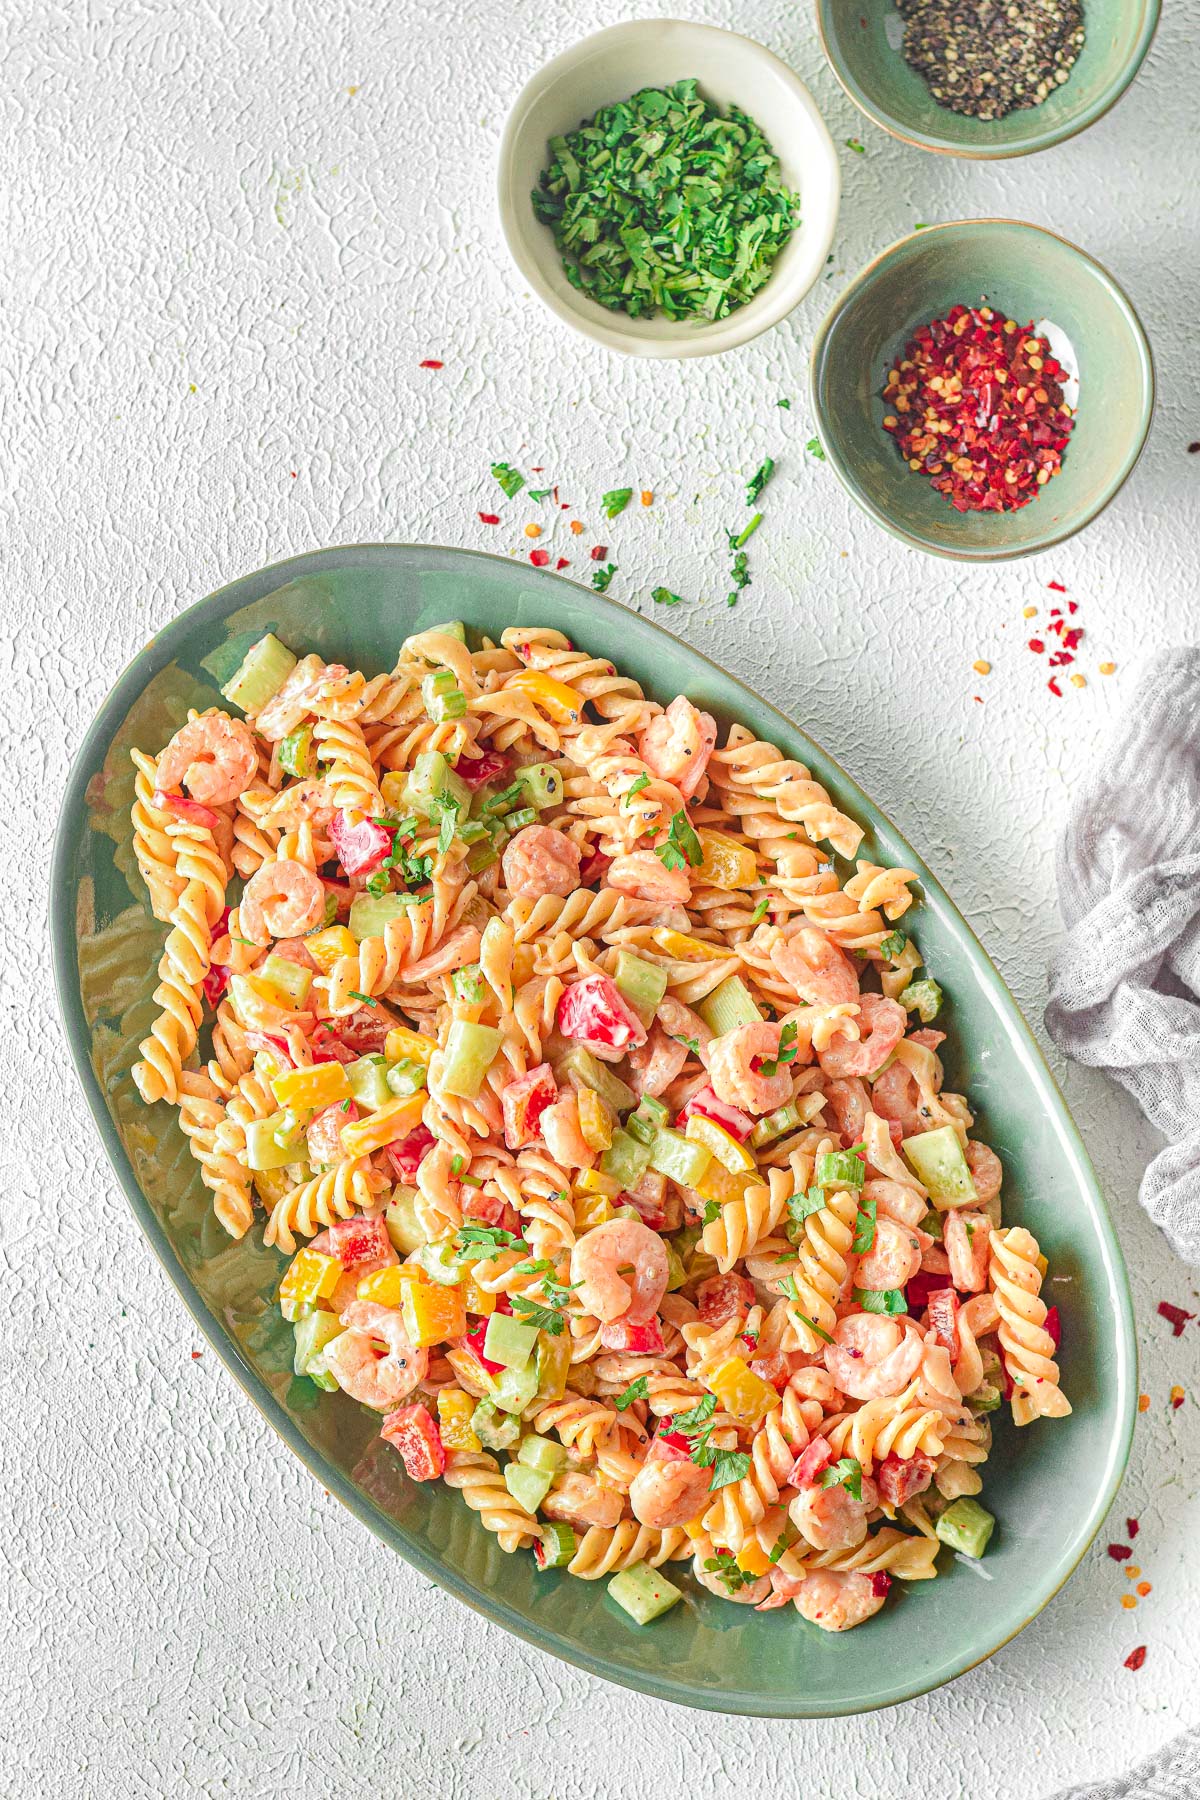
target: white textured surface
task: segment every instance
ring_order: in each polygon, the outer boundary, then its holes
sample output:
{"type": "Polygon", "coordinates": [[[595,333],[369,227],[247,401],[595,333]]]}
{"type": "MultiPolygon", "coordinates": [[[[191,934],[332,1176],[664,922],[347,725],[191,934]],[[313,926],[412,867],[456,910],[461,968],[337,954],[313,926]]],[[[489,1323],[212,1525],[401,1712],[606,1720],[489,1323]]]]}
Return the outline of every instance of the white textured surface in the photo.
{"type": "Polygon", "coordinates": [[[846,763],[942,873],[1034,1020],[1057,927],[1050,852],[1063,804],[1145,644],[1196,636],[1196,356],[1195,11],[1171,6],[1143,76],[1112,115],[1074,143],[1031,160],[986,166],[929,158],[882,137],[854,113],[824,67],[807,6],[712,3],[679,9],[759,36],[810,81],[839,145],[852,134],[834,279],[769,337],[719,362],[633,367],[566,336],[518,289],[498,248],[490,209],[491,159],[508,97],[540,60],[598,21],[588,6],[380,0],[9,3],[0,16],[0,591],[6,780],[20,807],[0,817],[6,897],[1,934],[0,1568],[8,1615],[0,1647],[0,1786],[6,1795],[292,1794],[485,1800],[762,1790],[897,1800],[929,1787],[988,1800],[1039,1800],[1067,1781],[1114,1770],[1196,1719],[1198,1326],[1175,1343],[1153,1305],[1196,1291],[1135,1207],[1135,1186],[1152,1142],[1128,1100],[1101,1079],[1068,1071],[1068,1094],[1108,1190],[1135,1280],[1148,1410],[1115,1516],[1141,1515],[1138,1557],[1155,1591],[1132,1615],[1117,1606],[1127,1582],[1098,1545],[1064,1594],[1019,1639],[950,1689],[882,1716],[804,1727],[716,1719],[638,1700],[539,1656],[433,1591],[322,1494],[199,1343],[115,1188],[60,1048],[43,921],[45,846],[70,753],[115,673],[163,620],[233,575],[319,543],[397,537],[516,548],[516,530],[486,531],[476,508],[525,521],[485,477],[493,456],[541,465],[591,520],[602,489],[631,481],[659,498],[607,528],[624,600],[661,581],[684,595],[721,593],[723,525],[742,514],[741,482],[767,451],[780,461],[742,606],[688,605],[670,623],[795,714],[846,763]],[[906,554],[854,513],[827,470],[806,460],[805,354],[813,323],[841,280],[912,223],[969,213],[1030,217],[1081,241],[1129,285],[1157,349],[1162,398],[1149,451],[1125,492],[1086,537],[1026,567],[968,571],[906,554]],[[1019,615],[1056,578],[1082,603],[1087,671],[1111,654],[1120,673],[1055,701],[1019,615]],[[1150,1646],[1140,1675],[1120,1666],[1137,1642],[1150,1646]],[[1172,1380],[1189,1388],[1182,1411],[1167,1408],[1172,1380]],[[976,655],[995,664],[982,686],[969,672],[976,655]]]}

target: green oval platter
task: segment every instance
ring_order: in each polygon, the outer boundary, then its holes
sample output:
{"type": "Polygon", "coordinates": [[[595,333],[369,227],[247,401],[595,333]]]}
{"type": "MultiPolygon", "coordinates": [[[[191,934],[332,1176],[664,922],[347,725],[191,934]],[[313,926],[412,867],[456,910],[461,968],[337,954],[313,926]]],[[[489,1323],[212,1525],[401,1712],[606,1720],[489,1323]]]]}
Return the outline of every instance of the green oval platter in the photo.
{"type": "MultiPolygon", "coordinates": [[[[980,944],[921,860],[834,761],[785,716],[698,653],[640,617],[561,578],[481,553],[427,546],[367,545],[313,552],[241,578],[174,619],[126,668],[81,743],[67,786],[54,853],[51,905],[55,978],[71,1050],[101,1137],[141,1227],[207,1339],[293,1452],[364,1524],[445,1590],[540,1649],[648,1695],[711,1710],[797,1719],[851,1714],[908,1700],[954,1678],[990,1655],[1032,1619],[1071,1574],[1111,1505],[1128,1455],[1136,1404],[1136,1353],[1127,1277],[1103,1199],[1076,1130],[1028,1027],[980,944]],[[406,635],[450,616],[495,639],[510,624],[552,625],[630,674],[662,701],[684,691],[725,725],[737,718],[808,764],[839,805],[868,828],[862,855],[918,870],[920,903],[905,920],[949,997],[948,1083],[968,1093],[983,1136],[1006,1164],[1006,1219],[1028,1222],[1048,1255],[1063,1334],[1061,1361],[1074,1412],[1067,1421],[998,1428],[982,1496],[999,1520],[987,1558],[975,1565],[944,1552],[938,1580],[896,1587],[886,1609],[852,1635],[827,1636],[786,1609],[762,1615],[714,1599],[681,1574],[686,1598],[650,1628],[638,1629],[607,1595],[605,1585],[537,1571],[530,1553],[506,1557],[458,1496],[439,1484],[412,1485],[377,1433],[377,1415],[291,1376],[292,1335],[273,1300],[285,1260],[261,1244],[261,1226],[236,1246],[217,1228],[171,1108],[141,1106],[129,1073],[154,1008],[150,997],[164,930],[150,916],[131,852],[129,746],[161,747],[192,705],[208,706],[250,642],[270,628],[292,647],[374,672],[390,668],[406,635]]],[[[386,1606],[385,1564],[372,1577],[386,1606]]]]}

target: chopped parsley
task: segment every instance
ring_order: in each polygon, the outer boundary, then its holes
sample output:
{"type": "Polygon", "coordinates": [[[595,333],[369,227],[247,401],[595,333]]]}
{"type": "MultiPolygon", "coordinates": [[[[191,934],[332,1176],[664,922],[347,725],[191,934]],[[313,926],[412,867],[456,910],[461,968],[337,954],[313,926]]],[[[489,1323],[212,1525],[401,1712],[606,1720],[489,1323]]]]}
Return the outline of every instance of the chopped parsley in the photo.
{"type": "Polygon", "coordinates": [[[903,953],[908,941],[906,934],[902,931],[897,929],[888,934],[881,942],[879,948],[880,956],[888,960],[895,960],[903,953]]]}
{"type": "Polygon", "coordinates": [[[855,153],[861,155],[865,153],[865,148],[863,144],[855,138],[847,138],[845,141],[846,147],[855,153]]]}
{"type": "Polygon", "coordinates": [[[649,1396],[647,1376],[643,1375],[634,1380],[614,1401],[614,1405],[619,1412],[624,1412],[636,1401],[647,1400],[649,1396]]]}
{"type": "Polygon", "coordinates": [[[367,891],[374,897],[380,897],[389,890],[390,882],[387,872],[381,868],[370,875],[366,883],[367,891]]]}
{"type": "Polygon", "coordinates": [[[525,1240],[497,1227],[471,1224],[463,1224],[456,1233],[456,1248],[464,1252],[471,1250],[479,1251],[482,1257],[492,1259],[505,1249],[527,1250],[529,1246],[525,1240]]]}
{"type": "Polygon", "coordinates": [[[613,577],[617,572],[617,566],[610,562],[602,568],[595,569],[591,575],[591,584],[596,591],[602,593],[607,591],[613,577]]]}
{"type": "Polygon", "coordinates": [[[750,922],[752,928],[757,926],[766,915],[770,904],[769,896],[763,896],[756,905],[752,914],[750,922]]]}
{"type": "Polygon", "coordinates": [[[552,1336],[561,1335],[564,1329],[564,1320],[561,1311],[548,1306],[544,1306],[524,1295],[514,1294],[511,1298],[513,1308],[530,1324],[552,1336]]]}
{"type": "Polygon", "coordinates": [[[529,489],[528,497],[531,501],[538,502],[543,502],[553,491],[550,487],[541,489],[529,489]]]}
{"type": "Polygon", "coordinates": [[[826,455],[818,437],[815,436],[809,439],[805,447],[808,453],[821,462],[826,461],[826,455]]]}
{"type": "Polygon", "coordinates": [[[712,1557],[705,1559],[702,1568],[716,1576],[728,1594],[733,1595],[746,1586],[752,1585],[760,1578],[741,1569],[730,1551],[721,1551],[712,1557]]]}
{"type": "Polygon", "coordinates": [[[720,1219],[722,1211],[721,1205],[717,1202],[710,1200],[705,1203],[702,1223],[705,1228],[720,1219]]]}
{"type": "Polygon", "coordinates": [[[906,1314],[908,1310],[905,1294],[902,1289],[882,1290],[878,1291],[857,1288],[853,1289],[853,1298],[863,1311],[892,1316],[906,1314]]]}
{"type": "Polygon", "coordinates": [[[813,1186],[803,1193],[794,1193],[787,1202],[788,1217],[794,1224],[800,1224],[811,1215],[825,1208],[827,1203],[824,1188],[813,1186]]]}
{"type": "Polygon", "coordinates": [[[791,406],[790,398],[783,397],[777,400],[776,404],[779,409],[790,410],[791,406]]]}
{"type": "Polygon", "coordinates": [[[747,505],[754,506],[773,474],[776,466],[773,458],[767,457],[760,466],[748,483],[746,491],[747,505]]]}
{"type": "Polygon", "coordinates": [[[771,1550],[768,1561],[773,1565],[777,1564],[784,1553],[797,1541],[799,1534],[796,1527],[789,1522],[783,1529],[771,1550]]]}
{"type": "Polygon", "coordinates": [[[871,1250],[875,1240],[877,1203],[875,1199],[860,1200],[855,1222],[855,1233],[851,1248],[854,1255],[862,1255],[871,1250]]]}
{"type": "Polygon", "coordinates": [[[678,1035],[673,1040],[682,1044],[694,1056],[699,1056],[699,1042],[697,1038],[678,1035]]]}
{"type": "Polygon", "coordinates": [[[856,1502],[862,1504],[862,1469],[859,1461],[851,1457],[845,1457],[823,1471],[820,1484],[823,1490],[839,1485],[843,1486],[856,1502]]]}
{"type": "Polygon", "coordinates": [[[436,811],[440,818],[440,823],[437,847],[438,854],[445,857],[455,840],[461,803],[456,796],[448,794],[430,796],[431,812],[436,811]]]}
{"type": "Polygon", "coordinates": [[[763,1061],[760,1065],[760,1072],[769,1079],[776,1075],[780,1067],[793,1061],[797,1053],[797,1028],[794,1021],[789,1021],[781,1027],[778,1051],[775,1058],[763,1061]]]}
{"type": "Polygon", "coordinates": [[[656,603],[666,605],[676,605],[682,603],[682,597],[662,586],[652,589],[652,600],[656,603]]]}
{"type": "Polygon", "coordinates": [[[632,497],[632,487],[607,491],[602,497],[601,505],[605,517],[611,520],[624,511],[632,497]]]}
{"type": "Polygon", "coordinates": [[[643,770],[630,785],[622,797],[621,806],[627,806],[632,799],[650,784],[650,775],[643,770]]]}
{"type": "Polygon", "coordinates": [[[716,1410],[716,1396],[711,1394],[705,1394],[692,1409],[674,1415],[671,1420],[671,1430],[689,1434],[698,1429],[710,1419],[716,1410]]]}
{"type": "Polygon", "coordinates": [[[491,473],[508,497],[513,497],[525,484],[525,477],[506,462],[496,462],[491,465],[491,473]]]}
{"type": "Polygon", "coordinates": [[[669,825],[667,838],[654,847],[654,852],[662,862],[665,868],[672,871],[688,865],[699,867],[703,861],[703,849],[685,810],[680,810],[673,815],[669,825]]]}
{"type": "Polygon", "coordinates": [[[734,558],[730,575],[734,585],[727,597],[727,605],[731,606],[736,605],[740,593],[752,583],[748,568],[748,555],[744,550],[738,552],[734,558]]]}
{"type": "Polygon", "coordinates": [[[348,990],[349,996],[363,1004],[373,1008],[377,1007],[379,1003],[377,999],[364,993],[354,990],[348,990]]]}

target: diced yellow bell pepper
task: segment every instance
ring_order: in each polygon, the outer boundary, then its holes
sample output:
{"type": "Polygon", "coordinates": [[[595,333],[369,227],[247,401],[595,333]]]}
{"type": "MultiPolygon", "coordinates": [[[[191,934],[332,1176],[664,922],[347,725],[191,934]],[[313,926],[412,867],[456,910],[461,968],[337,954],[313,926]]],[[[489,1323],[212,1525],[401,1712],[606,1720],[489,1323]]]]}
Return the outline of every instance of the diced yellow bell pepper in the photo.
{"type": "Polygon", "coordinates": [[[688,1117],[685,1134],[688,1139],[705,1147],[726,1170],[733,1174],[754,1172],[756,1165],[753,1153],[722,1126],[703,1114],[692,1112],[688,1117]]]}
{"type": "Polygon", "coordinates": [[[607,1196],[597,1194],[578,1197],[575,1204],[575,1220],[577,1232],[583,1233],[609,1221],[613,1216],[613,1209],[607,1196]]]}
{"type": "Polygon", "coordinates": [[[536,957],[536,949],[532,943],[523,943],[515,946],[512,961],[512,977],[514,986],[519,988],[532,979],[535,973],[536,957]]]}
{"type": "Polygon", "coordinates": [[[395,1309],[399,1308],[406,1285],[422,1280],[422,1271],[417,1265],[397,1264],[372,1271],[357,1283],[357,1298],[395,1309]]]}
{"type": "Polygon", "coordinates": [[[540,671],[524,669],[505,681],[505,691],[516,691],[528,694],[535,704],[558,724],[572,723],[581,716],[584,703],[583,698],[574,688],[540,671]]]}
{"type": "Polygon", "coordinates": [[[702,1199],[722,1205],[744,1198],[747,1187],[753,1178],[744,1172],[734,1174],[722,1167],[714,1157],[699,1179],[694,1190],[702,1199]]]}
{"type": "Polygon", "coordinates": [[[727,960],[730,954],[728,947],[715,945],[669,928],[657,928],[651,933],[653,942],[669,956],[676,960],[695,961],[727,960]]]}
{"type": "Polygon", "coordinates": [[[781,1405],[781,1396],[772,1384],[755,1374],[741,1357],[730,1357],[708,1380],[709,1388],[716,1396],[721,1407],[741,1423],[757,1425],[773,1409],[781,1405]]]}
{"type": "Polygon", "coordinates": [[[588,1148],[598,1153],[607,1149],[611,1146],[615,1114],[603,1097],[592,1089],[584,1087],[578,1090],[576,1096],[581,1134],[588,1148]]]}
{"type": "Polygon", "coordinates": [[[388,1031],[385,1039],[384,1052],[387,1062],[398,1062],[404,1060],[415,1061],[428,1068],[436,1046],[435,1039],[404,1027],[397,1027],[388,1031]]]}
{"type": "Polygon", "coordinates": [[[586,1194],[612,1198],[621,1191],[619,1182],[597,1170],[582,1170],[575,1180],[576,1189],[586,1194]]]}
{"type": "Polygon", "coordinates": [[[769,1556],[763,1551],[756,1540],[749,1539],[735,1558],[739,1570],[756,1577],[768,1574],[772,1566],[769,1556]]]}
{"type": "Polygon", "coordinates": [[[421,1091],[413,1095],[397,1098],[363,1119],[344,1126],[340,1132],[344,1156],[355,1157],[370,1153],[397,1139],[404,1137],[419,1124],[427,1096],[421,1091]]]}
{"type": "Polygon", "coordinates": [[[1039,1272],[1043,1280],[1047,1274],[1049,1265],[1048,1260],[1044,1254],[1039,1252],[1036,1261],[1039,1272]]]}
{"type": "Polygon", "coordinates": [[[459,1388],[447,1387],[437,1393],[437,1406],[441,1439],[445,1447],[472,1452],[481,1451],[481,1442],[470,1426],[470,1422],[477,1402],[459,1388]]]}
{"type": "Polygon", "coordinates": [[[690,1540],[695,1541],[706,1535],[704,1526],[699,1517],[685,1523],[683,1529],[690,1540]]]}
{"type": "Polygon", "coordinates": [[[272,982],[255,973],[233,974],[230,980],[230,995],[238,1015],[249,1028],[268,1030],[277,1028],[279,1022],[278,1015],[295,1013],[298,1009],[294,996],[272,982]]]}
{"type": "Polygon", "coordinates": [[[328,1298],[332,1295],[343,1272],[343,1265],[336,1259],[306,1247],[298,1252],[284,1276],[279,1289],[280,1302],[295,1304],[307,1304],[328,1298]]]}
{"type": "Polygon", "coordinates": [[[359,945],[345,925],[334,925],[308,935],[304,940],[305,946],[324,974],[329,975],[338,959],[357,955],[359,945]]]}
{"type": "Polygon", "coordinates": [[[340,1062],[332,1061],[288,1070],[275,1078],[270,1085],[279,1105],[297,1111],[312,1108],[323,1108],[351,1098],[351,1090],[344,1066],[340,1062]]]}
{"type": "Polygon", "coordinates": [[[455,1288],[408,1282],[401,1299],[401,1310],[406,1334],[414,1348],[428,1347],[449,1338],[462,1336],[466,1329],[466,1313],[461,1292],[455,1288]]]}
{"type": "Polygon", "coordinates": [[[697,833],[703,852],[703,858],[694,878],[698,882],[725,890],[731,890],[750,887],[757,882],[757,866],[755,856],[750,849],[728,834],[701,828],[697,833]]]}
{"type": "Polygon", "coordinates": [[[459,1284],[459,1290],[467,1313],[485,1317],[489,1316],[496,1310],[497,1302],[496,1295],[485,1290],[477,1284],[473,1276],[468,1273],[459,1284]]]}

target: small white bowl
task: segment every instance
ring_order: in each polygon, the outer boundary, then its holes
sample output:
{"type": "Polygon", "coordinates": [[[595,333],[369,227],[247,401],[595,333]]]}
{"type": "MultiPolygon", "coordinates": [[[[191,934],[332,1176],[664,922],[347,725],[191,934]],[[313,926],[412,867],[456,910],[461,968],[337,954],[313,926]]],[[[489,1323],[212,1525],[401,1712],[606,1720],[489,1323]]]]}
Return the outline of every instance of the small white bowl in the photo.
{"type": "Polygon", "coordinates": [[[780,321],[796,306],[821,274],[833,239],[840,193],[839,169],[832,140],[807,88],[777,57],[748,38],[722,29],[675,20],[646,20],[616,25],[588,37],[550,61],[523,89],[508,119],[500,146],[498,194],[502,229],[516,266],[549,310],[591,340],[627,354],[665,359],[708,355],[739,346],[780,321]],[[695,76],[703,93],[724,110],[735,103],[760,126],[779,159],[785,186],[799,193],[801,219],[762,289],[747,303],[720,321],[703,324],[657,316],[636,319],[600,306],[569,283],[550,229],[535,217],[530,197],[550,159],[549,138],[572,131],[602,108],[649,86],[660,86],[695,76]]]}

